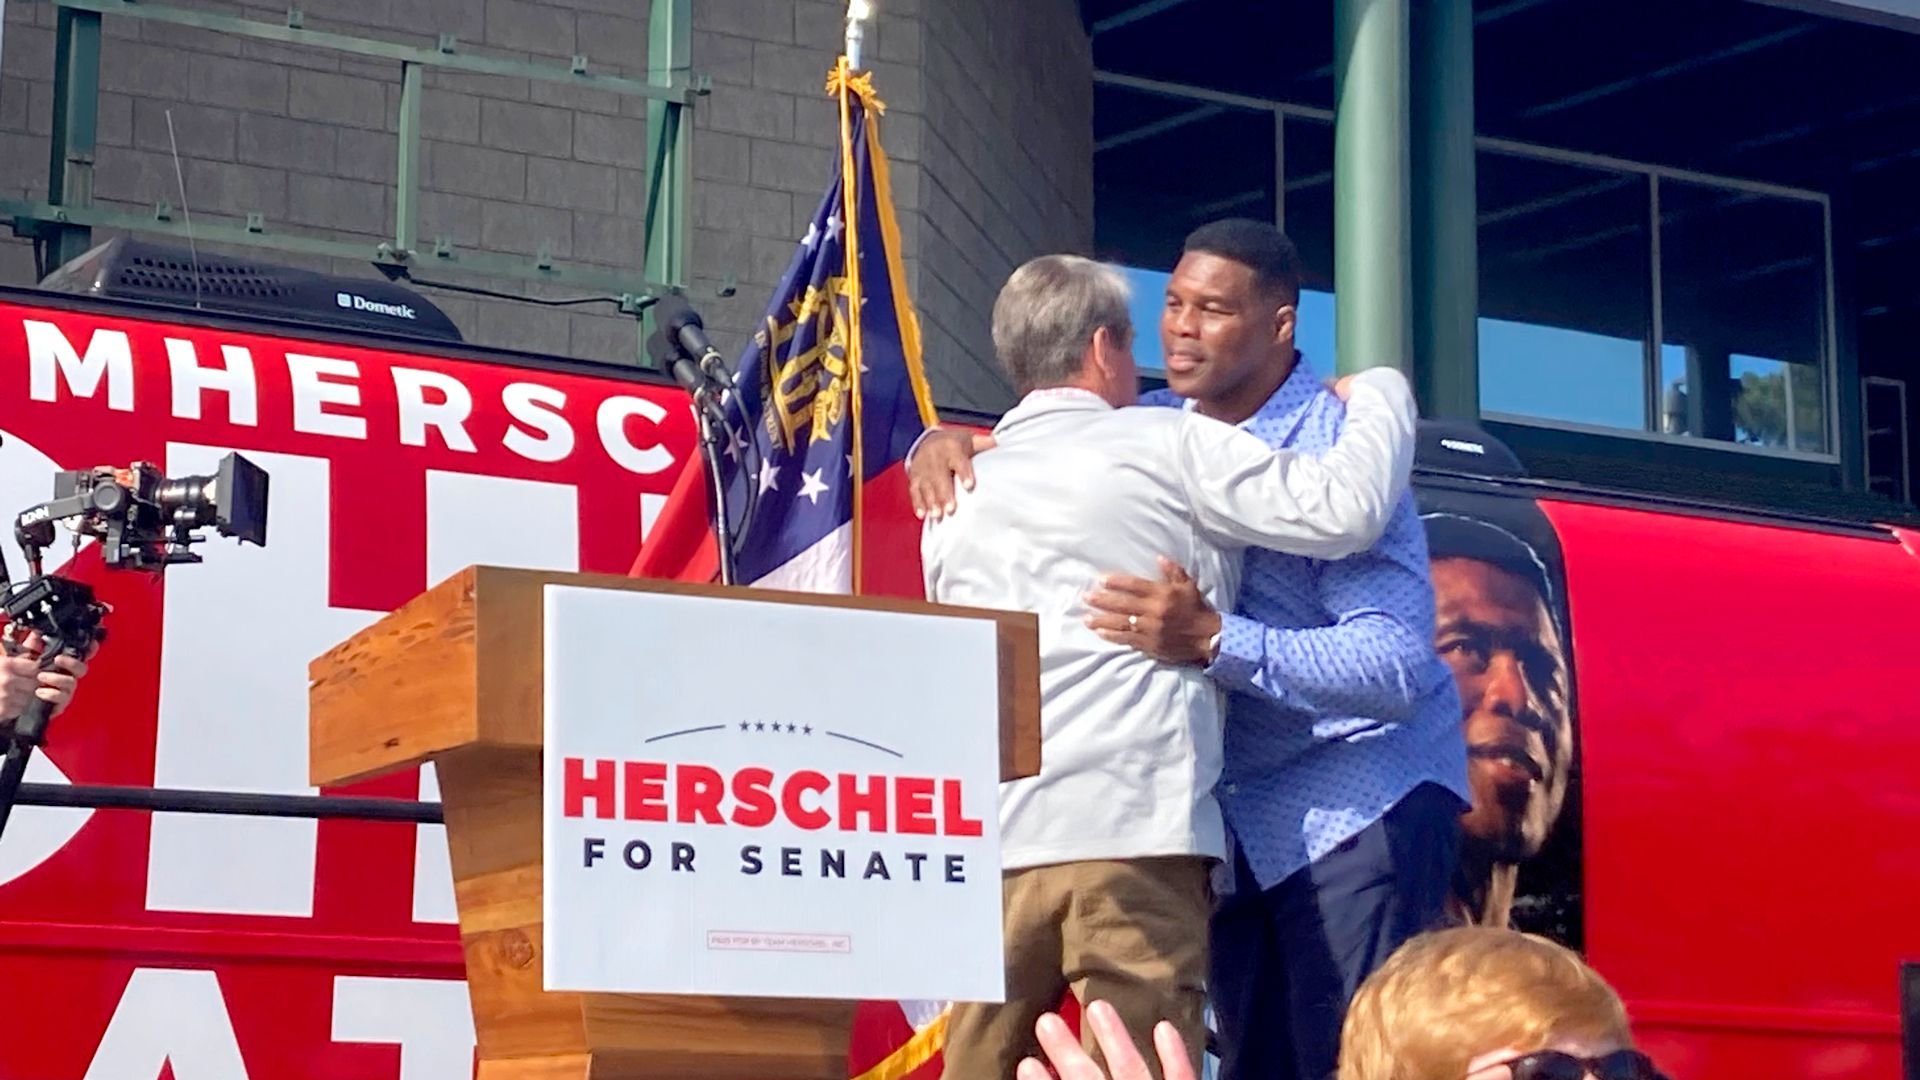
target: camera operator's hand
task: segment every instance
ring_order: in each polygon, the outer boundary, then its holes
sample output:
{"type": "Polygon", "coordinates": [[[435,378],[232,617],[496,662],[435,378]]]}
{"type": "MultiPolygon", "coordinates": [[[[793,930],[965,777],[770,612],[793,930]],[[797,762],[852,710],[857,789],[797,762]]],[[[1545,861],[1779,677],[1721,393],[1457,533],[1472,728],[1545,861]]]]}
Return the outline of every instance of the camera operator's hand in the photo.
{"type": "Polygon", "coordinates": [[[56,716],[68,706],[80,680],[88,671],[86,660],[63,655],[56,658],[52,670],[39,670],[39,660],[45,645],[37,633],[27,633],[17,654],[0,657],[0,728],[7,727],[23,713],[35,696],[51,703],[56,716]]]}

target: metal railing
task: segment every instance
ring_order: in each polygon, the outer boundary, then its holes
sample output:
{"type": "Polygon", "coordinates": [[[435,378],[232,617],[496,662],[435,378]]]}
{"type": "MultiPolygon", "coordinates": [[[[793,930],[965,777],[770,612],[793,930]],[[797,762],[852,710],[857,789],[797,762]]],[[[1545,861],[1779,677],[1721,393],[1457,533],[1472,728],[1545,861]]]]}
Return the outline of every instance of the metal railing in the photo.
{"type": "Polygon", "coordinates": [[[443,824],[442,804],[383,797],[341,796],[301,796],[271,793],[162,788],[127,785],[84,785],[25,783],[20,786],[17,804],[24,806],[95,809],[121,809],[248,816],[385,821],[431,824],[443,824]]]}

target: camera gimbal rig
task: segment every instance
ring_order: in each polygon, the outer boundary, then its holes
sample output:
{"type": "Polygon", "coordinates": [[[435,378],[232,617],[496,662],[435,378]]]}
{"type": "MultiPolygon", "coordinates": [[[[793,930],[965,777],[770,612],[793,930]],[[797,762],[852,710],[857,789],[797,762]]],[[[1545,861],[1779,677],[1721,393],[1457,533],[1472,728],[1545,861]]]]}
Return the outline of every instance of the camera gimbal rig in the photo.
{"type": "MultiPolygon", "coordinates": [[[[169,565],[202,561],[190,546],[205,539],[194,531],[209,525],[219,533],[263,546],[266,539],[268,474],[238,454],[228,454],[213,475],[167,479],[155,465],[141,462],[124,469],[106,467],[56,473],[54,498],[22,512],[13,531],[27,563],[28,579],[17,585],[10,583],[4,557],[0,555],[0,615],[11,631],[37,632],[43,641],[38,667],[48,671],[60,654],[84,659],[104,637],[108,606],[96,599],[90,586],[61,575],[43,573],[44,551],[55,542],[55,526],[65,524],[74,534],[76,549],[82,536],[99,538],[106,567],[160,573],[169,565]]],[[[4,832],[32,751],[43,743],[53,707],[36,696],[8,731],[0,731],[7,749],[0,765],[0,835],[4,832]]],[[[0,639],[10,656],[19,654],[20,644],[10,635],[0,639]]]]}

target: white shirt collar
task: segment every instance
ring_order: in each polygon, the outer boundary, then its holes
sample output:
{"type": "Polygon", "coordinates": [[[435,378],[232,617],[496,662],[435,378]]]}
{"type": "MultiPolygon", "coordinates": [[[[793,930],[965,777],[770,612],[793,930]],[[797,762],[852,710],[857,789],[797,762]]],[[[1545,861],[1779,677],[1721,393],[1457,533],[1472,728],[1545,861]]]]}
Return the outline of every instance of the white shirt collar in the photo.
{"type": "Polygon", "coordinates": [[[1059,412],[1110,411],[1114,407],[1098,394],[1084,388],[1071,386],[1061,386],[1036,389],[1028,393],[1011,409],[1006,412],[993,429],[998,432],[1035,416],[1059,412]]]}

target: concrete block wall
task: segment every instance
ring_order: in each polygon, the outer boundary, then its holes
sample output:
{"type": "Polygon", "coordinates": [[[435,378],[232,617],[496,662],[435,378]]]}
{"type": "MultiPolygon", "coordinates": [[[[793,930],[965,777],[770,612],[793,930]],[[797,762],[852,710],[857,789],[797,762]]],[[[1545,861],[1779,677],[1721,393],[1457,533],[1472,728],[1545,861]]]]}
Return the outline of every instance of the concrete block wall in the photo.
{"type": "MultiPolygon", "coordinates": [[[[1091,55],[1073,0],[888,0],[867,38],[867,55],[887,111],[881,131],[890,156],[910,287],[923,315],[929,368],[940,404],[993,410],[1012,398],[992,361],[986,322],[995,290],[1016,263],[1040,252],[1091,247],[1091,55]]],[[[248,211],[264,213],[271,229],[377,242],[392,229],[400,65],[110,17],[105,20],[95,198],[128,210],[185,200],[198,221],[240,222],[248,211]]],[[[844,5],[830,0],[693,0],[693,68],[712,77],[714,91],[695,106],[689,281],[718,343],[732,350],[750,333],[821,194],[837,140],[837,116],[822,87],[842,41],[844,5]],[[738,294],[723,301],[714,292],[728,274],[738,278],[738,294]]],[[[422,105],[423,181],[418,223],[423,245],[443,234],[459,247],[527,258],[545,246],[556,259],[640,271],[646,183],[645,101],[536,81],[429,71],[422,105]]],[[[645,77],[649,4],[644,0],[307,0],[306,26],[424,46],[451,32],[467,52],[564,63],[583,52],[597,69],[645,77]]],[[[54,10],[50,3],[9,3],[0,66],[0,189],[13,196],[43,197],[51,122],[54,10]]],[[[634,322],[606,311],[544,308],[427,291],[477,343],[628,364],[634,359],[634,322]]],[[[0,239],[0,282],[25,285],[35,277],[29,244],[0,239]]],[[[285,4],[178,0],[171,2],[279,23],[285,4]]],[[[283,257],[281,261],[370,276],[366,264],[283,257]]]]}
{"type": "Polygon", "coordinates": [[[941,358],[934,377],[940,401],[994,411],[1011,403],[1014,392],[992,357],[988,320],[994,298],[1010,271],[1030,257],[1053,252],[1091,253],[1093,230],[1092,62],[1089,41],[1074,3],[994,0],[927,0],[922,65],[927,113],[920,205],[923,215],[921,280],[917,291],[930,354],[941,358]]]}
{"type": "MultiPolygon", "coordinates": [[[[196,222],[240,223],[248,212],[264,213],[270,231],[327,236],[375,245],[393,230],[400,64],[107,16],[103,21],[99,142],[95,172],[96,201],[145,213],[160,201],[188,206],[196,222]]],[[[543,82],[428,71],[422,105],[422,183],[418,225],[423,248],[443,234],[460,248],[533,259],[544,245],[556,259],[640,272],[646,150],[644,101],[543,82]]],[[[595,69],[645,77],[648,6],[643,0],[573,0],[534,4],[519,0],[316,0],[302,5],[308,28],[421,46],[451,32],[464,52],[565,64],[583,52],[595,69]]],[[[51,114],[55,11],[51,3],[8,3],[0,73],[0,189],[12,196],[43,197],[51,114]]],[[[610,308],[551,309],[424,290],[477,343],[629,364],[636,358],[635,322],[610,308]]],[[[26,285],[35,277],[30,244],[10,237],[0,244],[0,282],[26,285]]],[[[173,0],[177,4],[283,24],[287,5],[173,0]]],[[[369,264],[257,253],[251,256],[358,276],[374,276],[369,264]]],[[[465,283],[525,293],[513,283],[445,275],[465,283]]]]}
{"type": "MultiPolygon", "coordinates": [[[[910,287],[921,315],[929,376],[941,405],[994,411],[1012,403],[1013,391],[993,360],[987,322],[994,296],[1012,268],[1036,254],[1092,248],[1091,52],[1076,5],[1068,0],[886,0],[867,40],[869,66],[887,110],[880,129],[890,159],[910,287]]],[[[714,92],[697,112],[693,269],[699,283],[710,285],[730,267],[741,276],[739,296],[717,308],[709,323],[738,335],[751,332],[816,203],[835,142],[837,119],[821,88],[841,45],[843,5],[815,0],[695,0],[694,64],[714,79],[714,92]]]]}

